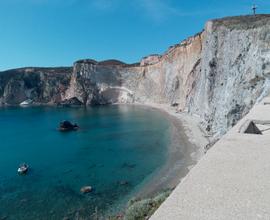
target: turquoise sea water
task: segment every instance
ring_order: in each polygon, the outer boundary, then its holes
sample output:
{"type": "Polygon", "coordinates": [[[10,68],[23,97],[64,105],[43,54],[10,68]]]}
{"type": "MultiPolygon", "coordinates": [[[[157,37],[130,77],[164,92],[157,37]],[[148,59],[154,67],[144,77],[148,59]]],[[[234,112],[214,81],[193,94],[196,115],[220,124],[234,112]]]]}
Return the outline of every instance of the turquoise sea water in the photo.
{"type": "Polygon", "coordinates": [[[96,209],[100,215],[112,210],[116,211],[142,187],[145,181],[166,162],[167,147],[170,139],[170,123],[160,112],[141,107],[127,106],[109,106],[83,109],[44,107],[20,108],[11,107],[0,109],[0,123],[1,127],[0,138],[0,219],[4,218],[17,220],[24,219],[30,220],[35,219],[63,219],[64,217],[86,219],[92,219],[96,209]],[[57,130],[58,123],[63,120],[69,120],[77,123],[81,128],[78,132],[62,133],[57,130]],[[23,162],[28,163],[31,168],[26,176],[18,176],[17,171],[18,165],[23,162]],[[80,187],[90,185],[94,188],[94,192],[84,195],[80,193],[80,187]],[[120,184],[125,181],[129,184],[120,184]]]}

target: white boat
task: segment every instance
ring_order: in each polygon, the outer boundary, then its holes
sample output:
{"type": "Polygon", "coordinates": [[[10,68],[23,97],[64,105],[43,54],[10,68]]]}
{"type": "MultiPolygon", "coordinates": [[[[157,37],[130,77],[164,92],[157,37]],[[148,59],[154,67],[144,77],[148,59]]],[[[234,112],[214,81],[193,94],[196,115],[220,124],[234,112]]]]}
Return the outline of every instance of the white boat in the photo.
{"type": "Polygon", "coordinates": [[[23,165],[22,163],[18,169],[18,173],[20,174],[24,174],[27,173],[27,172],[29,168],[29,166],[27,164],[23,163],[23,165]]]}
{"type": "Polygon", "coordinates": [[[33,103],[33,100],[29,99],[26,100],[20,103],[20,106],[27,106],[33,103]]]}

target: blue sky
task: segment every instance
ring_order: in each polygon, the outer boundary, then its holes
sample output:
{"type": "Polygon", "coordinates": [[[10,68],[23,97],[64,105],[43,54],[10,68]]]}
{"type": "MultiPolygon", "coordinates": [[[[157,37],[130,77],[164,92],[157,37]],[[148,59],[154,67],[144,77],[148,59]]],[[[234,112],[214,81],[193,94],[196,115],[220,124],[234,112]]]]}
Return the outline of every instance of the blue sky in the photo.
{"type": "Polygon", "coordinates": [[[254,2],[259,6],[258,13],[270,13],[270,1],[266,0],[154,0],[0,0],[0,70],[28,66],[71,66],[74,61],[83,58],[90,58],[101,60],[114,58],[129,63],[138,62],[143,56],[154,53],[162,53],[171,45],[178,43],[184,39],[202,30],[205,23],[208,19],[233,15],[247,14],[251,12],[251,6],[254,2]]]}

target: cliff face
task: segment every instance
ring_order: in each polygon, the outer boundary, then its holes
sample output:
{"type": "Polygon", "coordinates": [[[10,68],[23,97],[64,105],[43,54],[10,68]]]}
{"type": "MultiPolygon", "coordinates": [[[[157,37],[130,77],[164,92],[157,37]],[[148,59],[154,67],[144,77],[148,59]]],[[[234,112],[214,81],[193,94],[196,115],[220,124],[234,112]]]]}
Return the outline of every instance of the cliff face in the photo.
{"type": "Polygon", "coordinates": [[[8,71],[0,72],[0,105],[16,105],[28,99],[32,99],[35,103],[44,104],[52,104],[61,101],[66,89],[68,88],[72,72],[72,68],[21,68],[23,69],[10,70],[8,71]]]}
{"type": "Polygon", "coordinates": [[[91,60],[84,60],[76,62],[74,65],[72,77],[70,85],[71,85],[66,94],[66,98],[76,97],[80,97],[81,101],[88,104],[99,103],[99,104],[114,103],[162,103],[169,104],[178,103],[180,108],[184,109],[186,104],[186,100],[192,90],[193,83],[197,77],[200,64],[202,47],[202,34],[199,34],[194,37],[188,39],[180,44],[170,48],[164,55],[160,56],[156,55],[152,55],[143,59],[140,64],[128,65],[116,62],[112,63],[101,63],[91,60]]]}
{"type": "Polygon", "coordinates": [[[206,25],[204,35],[203,47],[201,55],[201,70],[196,80],[197,81],[195,91],[189,100],[187,104],[193,113],[200,115],[206,128],[214,133],[219,135],[223,134],[241,118],[246,114],[255,103],[261,100],[264,96],[268,94],[270,87],[269,78],[270,80],[270,15],[262,15],[260,16],[249,16],[229,18],[218,20],[209,21],[206,25]]]}
{"type": "Polygon", "coordinates": [[[116,60],[111,60],[100,62],[93,60],[82,60],[74,63],[73,70],[69,68],[45,69],[23,69],[4,72],[0,73],[0,101],[5,104],[17,104],[29,97],[37,103],[57,103],[70,98],[76,97],[82,102],[89,105],[94,104],[127,103],[157,103],[177,106],[179,111],[186,111],[201,118],[202,124],[209,132],[217,136],[222,135],[242,117],[250,108],[270,91],[270,15],[265,15],[236,17],[208,21],[203,32],[172,47],[163,55],[152,55],[144,58],[140,63],[128,65],[116,60]]]}

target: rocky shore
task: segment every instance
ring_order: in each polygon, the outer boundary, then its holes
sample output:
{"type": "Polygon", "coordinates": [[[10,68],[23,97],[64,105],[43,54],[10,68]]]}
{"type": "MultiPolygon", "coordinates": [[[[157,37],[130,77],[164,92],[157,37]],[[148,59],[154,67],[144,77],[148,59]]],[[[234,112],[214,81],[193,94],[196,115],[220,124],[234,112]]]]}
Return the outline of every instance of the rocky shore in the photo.
{"type": "Polygon", "coordinates": [[[176,187],[186,175],[189,171],[200,159],[204,155],[205,151],[205,147],[209,144],[209,139],[200,127],[199,120],[191,117],[187,114],[178,112],[177,108],[164,105],[153,105],[138,105],[148,108],[152,108],[157,110],[161,112],[171,123],[171,140],[168,146],[168,154],[166,163],[159,171],[155,173],[143,188],[138,193],[137,197],[143,198],[154,195],[167,189],[172,189],[176,187]]]}
{"type": "Polygon", "coordinates": [[[74,63],[73,67],[47,68],[24,68],[0,72],[0,105],[17,105],[29,99],[33,104],[62,105],[73,104],[76,98],[75,104],[90,105],[97,105],[121,103],[156,104],[177,106],[178,111],[188,112],[189,114],[200,118],[201,126],[209,135],[219,138],[230,128],[236,124],[251,109],[253,105],[264,97],[270,89],[270,46],[269,41],[270,15],[258,15],[254,16],[242,16],[211,20],[207,22],[203,31],[171,47],[162,55],[151,55],[143,58],[140,62],[133,64],[126,64],[118,60],[97,61],[90,59],[80,60],[74,63]]]}
{"type": "Polygon", "coordinates": [[[126,208],[121,211],[117,214],[113,215],[108,219],[122,219],[126,220],[137,219],[148,219],[158,208],[187,174],[197,163],[205,153],[205,147],[209,142],[208,138],[200,127],[199,120],[192,117],[185,113],[178,112],[176,107],[173,107],[165,105],[141,105],[135,104],[136,107],[155,110],[161,112],[163,116],[169,120],[171,124],[171,140],[169,145],[168,143],[168,152],[166,162],[162,167],[150,176],[138,186],[136,192],[131,200],[126,204],[126,208]]]}
{"type": "MultiPolygon", "coordinates": [[[[254,105],[262,100],[270,91],[270,15],[257,15],[255,16],[242,16],[211,20],[207,22],[203,31],[171,47],[163,55],[151,55],[144,58],[138,63],[129,65],[117,60],[111,60],[99,62],[91,59],[80,60],[74,63],[73,67],[49,68],[24,68],[0,72],[0,105],[18,105],[27,100],[33,104],[52,105],[74,105],[139,104],[161,109],[172,117],[173,133],[170,162],[160,173],[159,177],[174,176],[176,180],[166,184],[176,185],[203,154],[205,146],[210,147],[212,143],[220,138],[242,118],[247,114],[254,105]],[[181,172],[178,168],[172,169],[172,164],[180,160],[177,156],[179,151],[189,157],[180,165],[186,167],[181,172]],[[185,147],[180,149],[176,147],[182,143],[185,147]],[[184,129],[185,134],[181,133],[184,129]]],[[[154,188],[159,189],[164,182],[160,177],[154,188]]]]}

